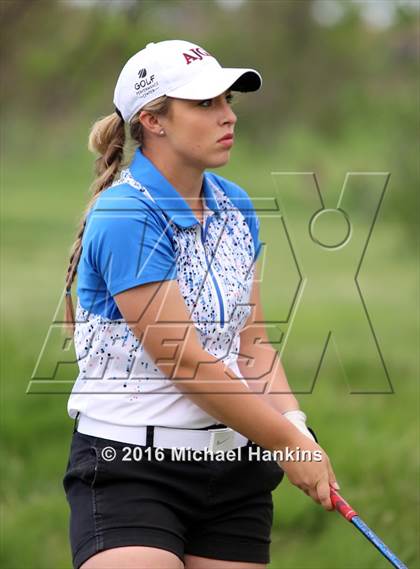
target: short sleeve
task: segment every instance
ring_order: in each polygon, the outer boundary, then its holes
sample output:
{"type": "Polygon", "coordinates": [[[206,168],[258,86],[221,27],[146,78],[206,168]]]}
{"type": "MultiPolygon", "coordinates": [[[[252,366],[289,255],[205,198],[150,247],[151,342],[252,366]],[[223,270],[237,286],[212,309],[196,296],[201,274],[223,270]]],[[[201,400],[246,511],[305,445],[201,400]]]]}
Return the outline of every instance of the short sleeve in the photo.
{"type": "Polygon", "coordinates": [[[170,236],[170,228],[153,211],[136,199],[130,198],[119,198],[114,201],[110,200],[104,201],[90,213],[84,237],[87,241],[83,246],[87,251],[87,258],[92,267],[103,279],[109,292],[112,296],[139,285],[151,282],[176,279],[175,255],[170,236]]]}

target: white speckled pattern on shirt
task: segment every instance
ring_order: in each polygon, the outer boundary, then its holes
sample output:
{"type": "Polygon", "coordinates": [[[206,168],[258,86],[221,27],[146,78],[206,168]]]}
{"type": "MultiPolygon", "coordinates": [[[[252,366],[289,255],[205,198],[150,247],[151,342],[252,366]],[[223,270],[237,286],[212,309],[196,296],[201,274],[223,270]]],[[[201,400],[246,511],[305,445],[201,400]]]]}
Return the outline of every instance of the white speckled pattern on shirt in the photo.
{"type": "MultiPolygon", "coordinates": [[[[111,320],[99,315],[91,314],[82,307],[78,298],[76,314],[75,346],[80,372],[68,402],[68,414],[74,418],[78,409],[96,419],[131,425],[157,424],[172,427],[199,428],[218,422],[176,389],[172,380],[166,378],[156,366],[124,320],[111,320]]],[[[205,206],[203,225],[198,224],[188,227],[181,227],[169,220],[176,257],[177,282],[204,349],[214,356],[220,358],[241,378],[236,362],[240,341],[239,334],[252,310],[248,304],[252,288],[254,247],[253,239],[243,214],[232,203],[218,186],[209,180],[221,212],[218,216],[205,206]],[[204,245],[200,235],[208,221],[204,245]],[[216,277],[222,298],[220,302],[214,282],[216,277]]],[[[127,183],[141,191],[148,199],[153,199],[147,189],[134,179],[127,167],[113,185],[127,183]]]]}

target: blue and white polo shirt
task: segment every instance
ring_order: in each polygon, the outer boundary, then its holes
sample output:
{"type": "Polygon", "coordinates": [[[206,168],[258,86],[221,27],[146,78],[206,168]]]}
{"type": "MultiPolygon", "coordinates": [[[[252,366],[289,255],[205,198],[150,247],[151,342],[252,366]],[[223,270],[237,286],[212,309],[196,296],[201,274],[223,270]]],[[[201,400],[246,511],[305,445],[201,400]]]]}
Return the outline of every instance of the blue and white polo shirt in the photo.
{"type": "Polygon", "coordinates": [[[167,378],[156,366],[123,318],[113,298],[117,293],[145,283],[176,279],[204,349],[215,357],[222,359],[245,384],[236,363],[240,345],[240,333],[251,311],[249,304],[254,272],[254,263],[262,249],[259,239],[259,221],[251,200],[245,190],[228,180],[211,172],[204,172],[202,189],[205,200],[203,226],[199,221],[186,201],[138,147],[128,168],[123,170],[113,184],[102,192],[88,213],[78,269],[75,346],[79,369],[67,406],[69,416],[75,419],[77,410],[95,419],[117,424],[135,426],[156,425],[181,428],[202,428],[218,422],[177,389],[173,380],[167,378]]]}

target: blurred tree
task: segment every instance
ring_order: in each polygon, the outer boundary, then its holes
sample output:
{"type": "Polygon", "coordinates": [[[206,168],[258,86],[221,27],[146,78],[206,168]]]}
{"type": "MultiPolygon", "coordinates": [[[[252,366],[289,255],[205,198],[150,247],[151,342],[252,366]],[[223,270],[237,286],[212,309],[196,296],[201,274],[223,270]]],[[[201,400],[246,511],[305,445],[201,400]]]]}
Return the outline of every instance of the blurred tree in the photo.
{"type": "MultiPolygon", "coordinates": [[[[392,11],[394,23],[386,29],[375,27],[360,16],[363,3],[351,2],[339,4],[343,8],[334,24],[320,25],[321,20],[318,0],[244,1],[238,3],[161,0],[154,2],[91,2],[44,0],[29,2],[23,0],[1,1],[3,83],[0,96],[2,105],[9,116],[27,116],[32,120],[76,122],[87,116],[93,119],[111,111],[114,85],[123,62],[149,42],[172,38],[183,38],[204,46],[226,66],[254,67],[261,71],[264,80],[262,90],[241,99],[241,131],[257,145],[274,146],[300,128],[318,137],[320,147],[340,148],[349,154],[345,168],[378,167],[398,171],[401,191],[393,200],[392,212],[415,231],[416,186],[418,175],[414,124],[418,125],[419,108],[414,96],[419,86],[418,11],[406,9],[400,4],[392,11]]],[[[305,149],[305,156],[298,157],[305,170],[312,160],[305,149]]]]}

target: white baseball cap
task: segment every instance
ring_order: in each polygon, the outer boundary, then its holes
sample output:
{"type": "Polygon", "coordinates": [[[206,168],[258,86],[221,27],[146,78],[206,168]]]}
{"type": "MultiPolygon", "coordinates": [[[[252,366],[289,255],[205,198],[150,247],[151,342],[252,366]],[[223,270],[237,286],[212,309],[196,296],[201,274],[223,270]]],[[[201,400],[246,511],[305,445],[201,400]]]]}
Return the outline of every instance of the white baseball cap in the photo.
{"type": "Polygon", "coordinates": [[[259,90],[262,83],[262,76],[254,69],[232,68],[223,68],[214,57],[205,50],[193,43],[182,40],[167,40],[159,42],[147,44],[145,48],[136,53],[127,61],[120,74],[116,84],[113,101],[117,111],[122,117],[127,122],[147,103],[163,95],[181,99],[202,100],[216,97],[228,89],[246,92],[259,90]]]}

